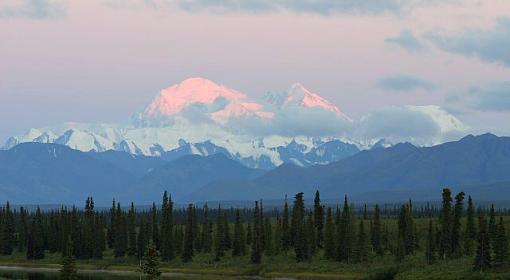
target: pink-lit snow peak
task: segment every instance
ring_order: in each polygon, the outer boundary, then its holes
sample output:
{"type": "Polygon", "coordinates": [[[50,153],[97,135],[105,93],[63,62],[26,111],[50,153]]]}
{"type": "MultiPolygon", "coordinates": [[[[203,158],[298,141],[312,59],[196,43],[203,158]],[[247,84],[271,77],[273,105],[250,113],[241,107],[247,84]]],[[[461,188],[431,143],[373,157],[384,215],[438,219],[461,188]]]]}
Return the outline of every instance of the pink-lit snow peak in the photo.
{"type": "Polygon", "coordinates": [[[350,120],[350,118],[340,110],[337,106],[323,98],[317,94],[312,92],[305,88],[302,84],[298,83],[294,83],[288,93],[287,99],[285,101],[284,105],[289,104],[296,104],[300,106],[309,107],[309,108],[316,107],[322,108],[328,111],[334,112],[338,116],[346,120],[350,120]]]}
{"type": "Polygon", "coordinates": [[[231,117],[246,117],[255,116],[263,118],[271,118],[274,114],[262,111],[263,105],[254,102],[248,101],[246,96],[242,93],[217,84],[207,79],[201,78],[189,78],[177,84],[162,90],[145,111],[145,115],[150,117],[159,116],[171,116],[179,113],[187,106],[198,103],[210,105],[222,98],[226,101],[226,105],[218,111],[211,113],[211,116],[216,120],[223,121],[231,117]]]}

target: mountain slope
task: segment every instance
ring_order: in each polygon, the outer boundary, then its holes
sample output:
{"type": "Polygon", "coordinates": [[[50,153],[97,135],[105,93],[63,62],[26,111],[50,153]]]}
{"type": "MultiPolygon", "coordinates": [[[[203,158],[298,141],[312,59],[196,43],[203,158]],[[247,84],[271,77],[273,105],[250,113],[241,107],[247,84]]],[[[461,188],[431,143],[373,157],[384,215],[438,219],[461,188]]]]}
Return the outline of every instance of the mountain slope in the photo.
{"type": "Polygon", "coordinates": [[[129,172],[117,167],[110,163],[96,159],[83,152],[73,150],[65,146],[53,144],[25,143],[6,151],[0,151],[0,191],[4,200],[9,200],[13,202],[34,203],[78,203],[82,201],[88,196],[93,195],[97,203],[105,205],[116,195],[122,192],[126,186],[136,179],[129,172]]]}
{"type": "Polygon", "coordinates": [[[222,154],[217,154],[204,157],[196,155],[184,156],[167,164],[157,168],[147,174],[132,186],[133,195],[137,194],[137,200],[141,199],[146,202],[159,201],[162,192],[168,190],[176,200],[182,200],[185,196],[197,190],[201,187],[216,181],[248,180],[261,175],[264,171],[248,168],[235,161],[228,158],[222,154]],[[143,188],[144,192],[140,192],[143,188]]]}
{"type": "MultiPolygon", "coordinates": [[[[224,184],[226,191],[221,184],[210,184],[197,193],[196,198],[218,200],[216,193],[223,194],[222,200],[249,199],[245,196],[246,192],[257,198],[281,198],[286,194],[290,195],[302,191],[311,196],[316,189],[320,189],[322,197],[337,198],[345,194],[354,195],[372,192],[403,190],[410,195],[424,189],[436,189],[447,186],[452,187],[470,185],[482,185],[510,181],[510,137],[498,137],[491,134],[487,134],[479,136],[467,136],[459,141],[447,143],[431,147],[419,148],[407,143],[397,145],[390,148],[380,148],[361,152],[355,155],[331,164],[306,168],[292,167],[283,165],[255,179],[244,182],[236,182],[238,189],[234,192],[229,184],[224,184]]],[[[190,194],[190,199],[196,196],[190,194]]]]}

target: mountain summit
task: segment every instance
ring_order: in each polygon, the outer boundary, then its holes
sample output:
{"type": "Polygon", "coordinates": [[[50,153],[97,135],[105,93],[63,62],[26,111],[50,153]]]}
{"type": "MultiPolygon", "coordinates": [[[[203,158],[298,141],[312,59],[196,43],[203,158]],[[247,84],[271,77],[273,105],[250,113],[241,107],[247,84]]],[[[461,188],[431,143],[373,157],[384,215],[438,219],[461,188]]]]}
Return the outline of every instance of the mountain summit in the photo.
{"type": "Polygon", "coordinates": [[[274,113],[263,111],[263,105],[251,101],[241,92],[217,84],[210,80],[203,78],[189,78],[177,84],[162,90],[146,108],[140,116],[139,120],[146,124],[163,117],[172,117],[184,112],[188,109],[204,113],[219,123],[224,123],[231,118],[244,118],[249,117],[272,118],[274,113]]]}
{"type": "Polygon", "coordinates": [[[289,104],[293,104],[309,108],[320,108],[334,113],[342,119],[351,121],[351,119],[345,114],[335,105],[317,94],[312,92],[299,83],[294,83],[288,92],[287,97],[283,105],[284,106],[288,106],[289,104]]]}

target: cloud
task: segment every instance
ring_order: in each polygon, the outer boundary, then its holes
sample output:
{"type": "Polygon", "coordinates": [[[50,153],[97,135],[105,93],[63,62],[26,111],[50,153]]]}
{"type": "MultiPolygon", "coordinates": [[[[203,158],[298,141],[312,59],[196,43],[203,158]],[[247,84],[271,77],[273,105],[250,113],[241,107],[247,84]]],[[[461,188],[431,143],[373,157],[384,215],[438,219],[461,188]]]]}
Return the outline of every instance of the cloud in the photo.
{"type": "Polygon", "coordinates": [[[461,95],[452,95],[447,98],[447,102],[464,106],[481,111],[510,112],[510,81],[496,82],[486,83],[482,85],[474,86],[470,87],[467,91],[468,92],[461,95]]]}
{"type": "Polygon", "coordinates": [[[431,105],[423,106],[408,106],[393,106],[380,109],[363,116],[359,122],[355,133],[358,137],[368,139],[385,139],[391,143],[408,142],[419,145],[431,145],[440,143],[451,139],[455,139],[465,134],[468,129],[461,121],[438,106],[431,105]]]}
{"type": "Polygon", "coordinates": [[[23,18],[40,19],[57,18],[61,17],[65,14],[65,10],[64,6],[61,1],[43,0],[30,0],[12,1],[8,0],[0,5],[0,18],[23,18]]]}
{"type": "Polygon", "coordinates": [[[410,52],[416,52],[425,50],[425,48],[423,44],[416,38],[410,30],[402,30],[399,34],[398,36],[385,39],[385,42],[398,45],[399,46],[405,49],[410,52]]]}
{"type": "Polygon", "coordinates": [[[181,0],[178,5],[185,10],[194,11],[204,9],[213,9],[219,11],[232,11],[255,12],[266,12],[284,10],[301,13],[312,13],[326,15],[337,13],[347,13],[376,14],[390,12],[399,12],[405,5],[405,1],[399,0],[340,0],[336,1],[326,0],[181,0]]]}
{"type": "Polygon", "coordinates": [[[491,29],[485,30],[468,30],[456,35],[453,35],[437,32],[427,34],[426,37],[434,44],[441,49],[448,52],[461,54],[467,57],[477,57],[480,59],[488,62],[501,64],[506,66],[510,66],[510,35],[510,18],[504,17],[496,20],[495,24],[491,29]]]}
{"type": "Polygon", "coordinates": [[[348,135],[353,129],[353,123],[339,117],[335,113],[318,108],[310,108],[291,106],[274,111],[274,117],[270,119],[252,118],[233,118],[225,125],[230,128],[248,133],[255,136],[279,135],[292,137],[297,136],[310,136],[314,137],[333,136],[341,136],[348,135]]]}
{"type": "Polygon", "coordinates": [[[397,75],[395,76],[386,77],[381,79],[377,82],[377,86],[384,90],[395,91],[411,91],[419,89],[424,89],[422,90],[430,91],[435,89],[438,87],[432,83],[413,76],[407,75],[397,75]]]}
{"type": "Polygon", "coordinates": [[[191,12],[204,11],[209,11],[219,13],[235,12],[252,13],[262,13],[286,11],[296,13],[305,13],[323,15],[346,14],[369,14],[373,15],[386,14],[390,13],[400,15],[408,12],[414,8],[430,5],[436,5],[442,3],[456,3],[458,0],[349,0],[337,0],[333,1],[329,0],[121,0],[109,0],[105,3],[114,8],[130,7],[134,7],[142,5],[156,9],[176,8],[191,12]]]}

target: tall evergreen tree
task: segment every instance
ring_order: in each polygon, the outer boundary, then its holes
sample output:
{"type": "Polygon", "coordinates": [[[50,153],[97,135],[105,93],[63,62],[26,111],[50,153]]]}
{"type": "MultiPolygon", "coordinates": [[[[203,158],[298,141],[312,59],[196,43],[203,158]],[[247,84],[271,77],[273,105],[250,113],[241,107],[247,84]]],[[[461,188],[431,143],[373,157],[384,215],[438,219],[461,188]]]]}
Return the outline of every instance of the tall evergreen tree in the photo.
{"type": "Polygon", "coordinates": [[[464,242],[463,246],[465,255],[470,256],[474,253],[474,244],[477,235],[476,230],[474,219],[475,212],[471,196],[468,196],[468,204],[466,212],[466,224],[464,234],[464,242]]]}
{"type": "Polygon", "coordinates": [[[432,219],[430,219],[429,222],[427,238],[427,242],[425,250],[425,254],[426,260],[428,264],[432,264],[435,260],[435,247],[436,243],[435,238],[435,231],[432,219]]]}
{"type": "Polygon", "coordinates": [[[32,221],[29,231],[27,245],[27,259],[43,259],[45,256],[44,252],[43,225],[41,210],[38,206],[32,221]]]}
{"type": "Polygon", "coordinates": [[[378,204],[375,205],[375,206],[373,218],[371,230],[371,240],[373,249],[377,255],[382,256],[384,253],[382,245],[381,236],[381,226],[380,213],[380,209],[378,204]]]}
{"type": "Polygon", "coordinates": [[[274,255],[273,233],[272,226],[270,222],[269,217],[264,218],[264,226],[263,230],[264,230],[263,234],[264,246],[264,250],[265,254],[269,256],[274,255]]]}
{"type": "Polygon", "coordinates": [[[109,249],[114,247],[115,234],[116,236],[115,229],[116,223],[115,218],[117,217],[116,212],[116,202],[114,198],[112,202],[112,208],[111,206],[109,214],[110,216],[110,220],[107,232],[107,241],[109,249]]]}
{"type": "Polygon", "coordinates": [[[438,252],[440,258],[443,259],[450,257],[452,250],[452,245],[451,241],[452,233],[452,214],[451,205],[452,201],[450,189],[444,188],[442,196],[442,207],[440,215],[441,228],[440,231],[441,235],[439,240],[440,244],[438,252]]]}
{"type": "Polygon", "coordinates": [[[212,223],[210,219],[209,209],[207,205],[208,204],[205,204],[203,210],[204,215],[203,220],[201,234],[202,251],[205,253],[210,253],[212,250],[213,239],[212,238],[212,223]]]}
{"type": "Polygon", "coordinates": [[[300,193],[296,194],[295,198],[292,212],[291,227],[291,231],[293,239],[295,254],[296,259],[298,262],[307,260],[309,256],[308,255],[308,247],[306,233],[305,220],[305,216],[304,195],[301,191],[300,193]]]}
{"type": "Polygon", "coordinates": [[[451,239],[451,255],[459,258],[462,254],[461,241],[460,231],[461,233],[461,221],[463,209],[463,200],[465,195],[464,192],[459,192],[455,197],[455,204],[452,223],[451,234],[452,234],[451,239]]]}
{"type": "Polygon", "coordinates": [[[116,258],[120,258],[124,257],[126,252],[127,246],[127,241],[126,218],[121,208],[120,203],[117,204],[114,230],[115,235],[114,244],[114,255],[116,258]]]}
{"type": "Polygon", "coordinates": [[[352,261],[353,243],[353,223],[350,208],[348,203],[347,196],[345,196],[344,201],[343,210],[341,213],[341,218],[338,226],[337,227],[337,235],[338,241],[336,242],[337,250],[336,256],[338,261],[344,262],[348,262],[352,261]]]}
{"type": "Polygon", "coordinates": [[[251,245],[253,240],[253,232],[252,228],[251,223],[248,223],[246,231],[246,245],[251,245]]]}
{"type": "Polygon", "coordinates": [[[233,241],[233,245],[232,256],[240,256],[244,255],[245,251],[246,244],[244,236],[244,231],[243,226],[240,215],[240,210],[236,208],[235,216],[234,237],[233,241]]]}
{"type": "Polygon", "coordinates": [[[327,211],[325,227],[324,232],[324,257],[331,260],[335,258],[335,250],[336,252],[335,243],[335,225],[334,221],[331,207],[328,207],[327,211]]]}
{"type": "Polygon", "coordinates": [[[158,213],[157,208],[155,203],[153,203],[151,211],[152,222],[151,223],[151,238],[153,246],[158,250],[160,247],[160,236],[159,232],[158,213]]]}
{"type": "Polygon", "coordinates": [[[487,223],[484,216],[480,214],[479,219],[479,223],[478,242],[475,259],[474,264],[474,270],[479,271],[485,271],[491,267],[491,261],[490,243],[488,235],[487,227],[487,223]]]}
{"type": "Polygon", "coordinates": [[[9,202],[7,202],[5,208],[1,209],[2,212],[0,222],[0,238],[1,236],[0,243],[0,255],[11,255],[14,249],[15,245],[15,223],[14,218],[9,202]]]}
{"type": "Polygon", "coordinates": [[[317,244],[317,235],[318,237],[316,230],[317,230],[315,221],[314,220],[314,215],[315,214],[310,211],[307,216],[306,223],[305,221],[306,239],[305,241],[307,245],[306,258],[306,260],[311,261],[312,258],[315,254],[317,250],[318,245],[317,244]]]}
{"type": "Polygon", "coordinates": [[[66,243],[66,250],[63,254],[62,259],[62,267],[60,271],[60,279],[65,280],[74,280],[78,279],[78,278],[73,251],[73,247],[71,238],[68,235],[66,243]]]}
{"type": "Polygon", "coordinates": [[[281,240],[282,247],[282,251],[286,252],[289,250],[292,243],[291,235],[290,230],[289,209],[287,201],[287,196],[285,196],[285,202],[283,211],[282,224],[282,242],[281,240]]]}
{"type": "Polygon", "coordinates": [[[509,262],[509,252],[508,241],[502,217],[500,217],[496,232],[496,237],[494,243],[494,267],[501,269],[508,268],[509,262]]]}
{"type": "Polygon", "coordinates": [[[221,206],[219,206],[217,212],[216,220],[216,224],[214,240],[214,246],[215,260],[218,261],[225,255],[225,251],[224,242],[225,239],[224,234],[224,227],[223,216],[224,218],[222,211],[221,206]]]}
{"type": "Polygon", "coordinates": [[[27,212],[24,207],[20,207],[18,227],[17,231],[18,233],[17,248],[18,252],[22,252],[26,249],[26,245],[28,232],[28,216],[27,212]]]}
{"type": "Polygon", "coordinates": [[[320,194],[318,190],[317,190],[315,194],[314,203],[314,216],[313,218],[315,223],[316,239],[317,246],[320,248],[323,248],[324,238],[324,207],[321,203],[320,194]]]}
{"type": "Polygon", "coordinates": [[[354,260],[358,262],[365,262],[368,260],[368,256],[369,250],[367,236],[365,232],[364,221],[362,218],[359,222],[359,226],[357,234],[356,246],[355,251],[355,256],[354,260]]]}
{"type": "Polygon", "coordinates": [[[128,213],[127,223],[128,237],[128,242],[127,255],[130,256],[136,256],[137,254],[137,242],[136,221],[136,213],[135,208],[133,203],[132,201],[130,209],[128,213]]]}
{"type": "Polygon", "coordinates": [[[146,250],[148,243],[147,229],[145,223],[143,219],[141,219],[140,222],[139,228],[139,232],[137,238],[137,254],[138,260],[142,258],[146,250]]]}
{"type": "Polygon", "coordinates": [[[262,259],[262,252],[261,241],[262,237],[261,226],[262,221],[261,220],[260,211],[258,203],[258,201],[255,201],[254,218],[253,226],[253,230],[251,246],[251,255],[250,259],[252,263],[256,264],[260,264],[262,259]]]}
{"type": "Polygon", "coordinates": [[[183,246],[183,250],[181,258],[183,262],[190,262],[192,259],[194,254],[193,249],[194,238],[193,229],[193,206],[194,205],[190,204],[189,205],[186,212],[187,216],[185,232],[183,246]]]}
{"type": "Polygon", "coordinates": [[[163,261],[168,261],[172,260],[175,256],[173,237],[173,203],[166,190],[163,195],[162,209],[161,232],[161,257],[163,261]]]}
{"type": "Polygon", "coordinates": [[[230,229],[229,224],[228,215],[227,211],[224,211],[223,214],[223,220],[222,218],[223,226],[223,239],[222,241],[224,250],[226,251],[231,249],[232,245],[230,234],[230,229]]]}
{"type": "Polygon", "coordinates": [[[490,245],[491,245],[491,248],[495,248],[495,242],[497,238],[497,228],[495,211],[494,204],[491,204],[489,215],[488,233],[490,245]]]}
{"type": "Polygon", "coordinates": [[[153,244],[150,244],[147,248],[147,249],[144,255],[143,261],[141,265],[141,269],[143,273],[147,275],[147,279],[151,280],[154,279],[158,279],[161,274],[161,272],[159,266],[160,266],[159,262],[160,256],[159,252],[153,244]]]}

